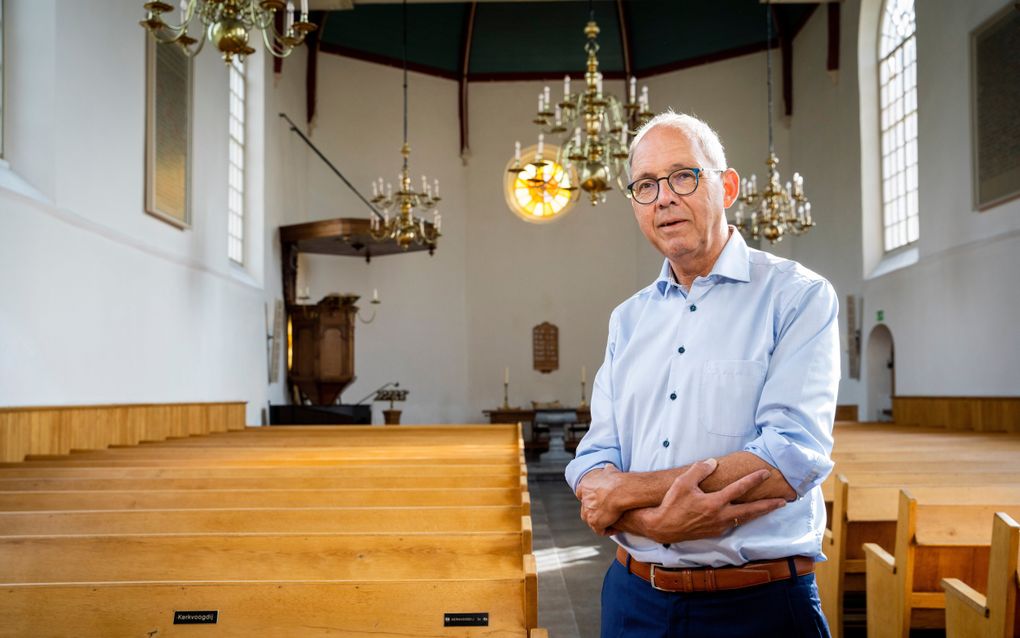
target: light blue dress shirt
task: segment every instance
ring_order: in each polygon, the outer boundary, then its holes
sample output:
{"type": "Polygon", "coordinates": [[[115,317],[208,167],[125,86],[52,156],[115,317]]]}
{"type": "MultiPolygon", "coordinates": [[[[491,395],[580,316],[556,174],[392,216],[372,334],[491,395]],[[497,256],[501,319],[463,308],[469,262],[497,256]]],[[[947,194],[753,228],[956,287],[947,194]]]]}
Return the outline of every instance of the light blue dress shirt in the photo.
{"type": "Polygon", "coordinates": [[[801,554],[824,560],[820,549],[826,515],[820,485],[831,470],[832,429],[840,371],[836,294],[827,280],[794,262],[749,247],[732,226],[731,236],[709,275],[696,278],[687,293],[676,282],[667,259],[657,280],[617,307],[611,315],[605,360],[596,376],[592,390],[590,426],[565,474],[573,490],[588,471],[611,464],[623,471],[654,471],[677,467],[743,450],[753,453],[778,469],[798,494],[798,499],[775,511],[733,529],[718,537],[664,545],[634,534],[620,533],[613,538],[638,560],[679,567],[724,566],[801,554]]]}

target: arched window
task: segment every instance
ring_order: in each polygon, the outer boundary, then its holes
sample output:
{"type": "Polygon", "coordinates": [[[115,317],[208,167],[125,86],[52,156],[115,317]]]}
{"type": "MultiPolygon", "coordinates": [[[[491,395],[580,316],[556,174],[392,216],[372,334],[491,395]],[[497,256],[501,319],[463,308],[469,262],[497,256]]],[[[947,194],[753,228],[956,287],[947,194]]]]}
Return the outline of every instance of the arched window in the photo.
{"type": "Polygon", "coordinates": [[[916,24],[913,0],[885,0],[879,28],[878,55],[880,98],[881,156],[881,178],[884,249],[887,253],[915,241],[919,238],[918,203],[917,86],[916,24]]]}
{"type": "Polygon", "coordinates": [[[229,125],[228,144],[229,148],[228,163],[228,207],[227,211],[228,231],[227,255],[230,259],[240,265],[244,265],[245,219],[245,113],[246,92],[244,63],[235,56],[229,66],[229,98],[228,119],[229,125]]]}

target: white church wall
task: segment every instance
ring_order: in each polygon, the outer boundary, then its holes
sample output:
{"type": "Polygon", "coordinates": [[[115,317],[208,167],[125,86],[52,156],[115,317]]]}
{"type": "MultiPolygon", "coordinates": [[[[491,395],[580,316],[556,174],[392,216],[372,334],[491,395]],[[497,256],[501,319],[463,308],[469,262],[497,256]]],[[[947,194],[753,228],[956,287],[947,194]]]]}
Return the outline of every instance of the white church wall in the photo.
{"type": "MultiPolygon", "coordinates": [[[[410,176],[418,189],[422,174],[439,179],[443,234],[434,257],[422,252],[372,258],[371,264],[354,257],[303,255],[299,264],[298,289],[308,288],[312,303],[333,292],[358,294],[362,319],[374,318],[371,323],[356,322],[356,380],[342,393],[343,402],[353,403],[392,380],[411,391],[406,403],[394,406],[403,410],[403,423],[480,421],[482,415],[468,411],[467,318],[465,281],[468,269],[465,258],[467,204],[464,168],[459,155],[456,83],[411,72],[409,83],[410,176]],[[378,289],[382,304],[370,304],[373,289],[378,289]]],[[[371,181],[380,176],[395,186],[401,166],[402,124],[401,70],[320,53],[317,112],[310,138],[361,193],[371,198],[371,181]]],[[[304,205],[292,208],[287,224],[340,217],[369,217],[369,209],[292,133],[287,152],[301,168],[284,167],[283,180],[287,187],[306,182],[309,190],[304,205]]],[[[376,405],[374,419],[380,423],[383,405],[376,405]]]]}
{"type": "Polygon", "coordinates": [[[101,6],[45,1],[9,0],[5,5],[8,72],[16,91],[7,92],[9,182],[20,178],[39,189],[34,197],[0,187],[0,224],[7,248],[0,255],[0,267],[19,275],[3,279],[0,322],[0,405],[247,400],[249,422],[258,422],[266,396],[261,242],[252,242],[251,268],[237,268],[226,258],[226,70],[214,50],[207,49],[194,60],[194,166],[192,186],[193,227],[183,232],[143,212],[144,99],[144,33],[133,17],[142,10],[129,0],[108,0],[101,6]]]}
{"type": "MultiPolygon", "coordinates": [[[[847,293],[864,296],[862,336],[866,337],[877,322],[876,311],[881,310],[894,338],[896,362],[896,393],[903,395],[1017,395],[1020,363],[1010,356],[1020,345],[1014,327],[1020,318],[1020,298],[1007,292],[1020,265],[1017,251],[1020,201],[1014,201],[985,212],[976,212],[971,202],[970,177],[969,32],[1004,4],[993,0],[958,5],[948,2],[918,2],[919,169],[921,233],[918,245],[919,261],[915,265],[869,279],[868,246],[861,243],[867,215],[879,215],[872,190],[861,187],[861,131],[861,104],[858,94],[858,28],[862,22],[870,29],[881,3],[877,0],[842,3],[841,64],[838,83],[832,84],[825,70],[826,20],[824,8],[816,12],[795,42],[795,109],[791,128],[792,166],[802,172],[820,225],[807,235],[789,242],[789,255],[831,278],[844,305],[847,293]]],[[[858,403],[866,415],[867,361],[863,361],[861,382],[846,379],[845,353],[840,403],[858,403]]],[[[859,40],[874,47],[874,37],[864,33],[859,40]]],[[[845,312],[840,324],[845,349],[845,312]]],[[[871,92],[862,90],[865,99],[871,99],[871,92]]]]}

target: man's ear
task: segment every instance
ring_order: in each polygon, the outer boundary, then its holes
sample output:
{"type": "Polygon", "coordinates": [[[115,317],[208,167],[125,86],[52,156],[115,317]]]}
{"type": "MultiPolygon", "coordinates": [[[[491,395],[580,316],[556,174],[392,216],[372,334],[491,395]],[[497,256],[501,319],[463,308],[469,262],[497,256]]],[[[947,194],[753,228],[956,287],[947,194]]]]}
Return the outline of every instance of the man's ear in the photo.
{"type": "Polygon", "coordinates": [[[722,181],[724,189],[724,208],[729,208],[736,200],[740,193],[740,181],[738,173],[732,168],[728,168],[722,175],[722,181]]]}

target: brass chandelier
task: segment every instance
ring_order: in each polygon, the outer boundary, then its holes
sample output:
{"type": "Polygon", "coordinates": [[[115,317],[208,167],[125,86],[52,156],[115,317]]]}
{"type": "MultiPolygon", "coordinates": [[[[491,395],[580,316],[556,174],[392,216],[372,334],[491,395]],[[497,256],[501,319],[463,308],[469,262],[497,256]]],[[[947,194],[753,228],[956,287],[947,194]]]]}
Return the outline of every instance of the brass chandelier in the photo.
{"type": "Polygon", "coordinates": [[[440,233],[441,216],[438,211],[439,193],[439,180],[435,180],[433,189],[424,175],[420,192],[412,188],[408,166],[410,151],[408,140],[407,6],[404,0],[403,15],[403,124],[402,167],[398,177],[398,190],[393,192],[391,184],[385,183],[381,177],[372,182],[373,194],[372,204],[383,211],[381,219],[377,212],[371,219],[370,230],[371,237],[376,240],[393,240],[405,251],[413,244],[428,245],[430,255],[434,253],[440,233]],[[433,218],[431,223],[413,214],[415,208],[433,212],[433,218]],[[391,219],[390,213],[395,213],[391,219]]]}
{"type": "Polygon", "coordinates": [[[166,24],[162,15],[173,10],[174,6],[160,1],[152,1],[144,4],[148,17],[139,23],[160,43],[177,43],[191,56],[198,55],[208,37],[222,54],[224,61],[229,64],[235,55],[243,58],[256,52],[249,44],[249,32],[254,28],[259,28],[266,49],[275,57],[288,57],[294,48],[304,42],[306,34],[316,29],[316,25],[309,22],[307,0],[301,0],[300,20],[292,2],[279,0],[181,0],[182,21],[177,25],[166,24]],[[202,26],[198,39],[188,35],[189,27],[197,17],[202,26]],[[276,16],[279,11],[284,11],[282,32],[276,28],[276,16]]]}
{"type": "Polygon", "coordinates": [[[811,215],[811,205],[804,193],[802,176],[794,171],[792,179],[783,186],[777,166],[779,161],[774,151],[772,122],[773,118],[771,46],[771,6],[766,4],[768,113],[768,132],[769,154],[766,164],[768,168],[767,181],[762,192],[758,192],[756,175],[742,181],[742,195],[735,215],[734,224],[743,235],[756,240],[763,237],[773,244],[781,240],[786,235],[802,235],[816,224],[811,215]]]}
{"type": "MultiPolygon", "coordinates": [[[[606,201],[606,193],[611,190],[614,182],[621,191],[626,190],[626,161],[628,157],[628,146],[634,132],[653,116],[649,106],[647,87],[643,87],[639,98],[635,78],[631,76],[626,102],[621,102],[615,95],[603,93],[603,77],[599,69],[597,37],[600,31],[589,1],[589,20],[585,27],[587,61],[583,90],[572,94],[569,74],[564,79],[564,92],[562,101],[553,106],[550,99],[550,90],[547,85],[538,97],[538,110],[533,122],[540,126],[539,149],[543,145],[545,136],[562,136],[556,162],[577,176],[576,184],[588,194],[592,206],[606,201]]],[[[529,163],[538,166],[546,165],[540,150],[535,159],[529,163]]],[[[524,170],[516,156],[510,171],[524,170]]]]}

